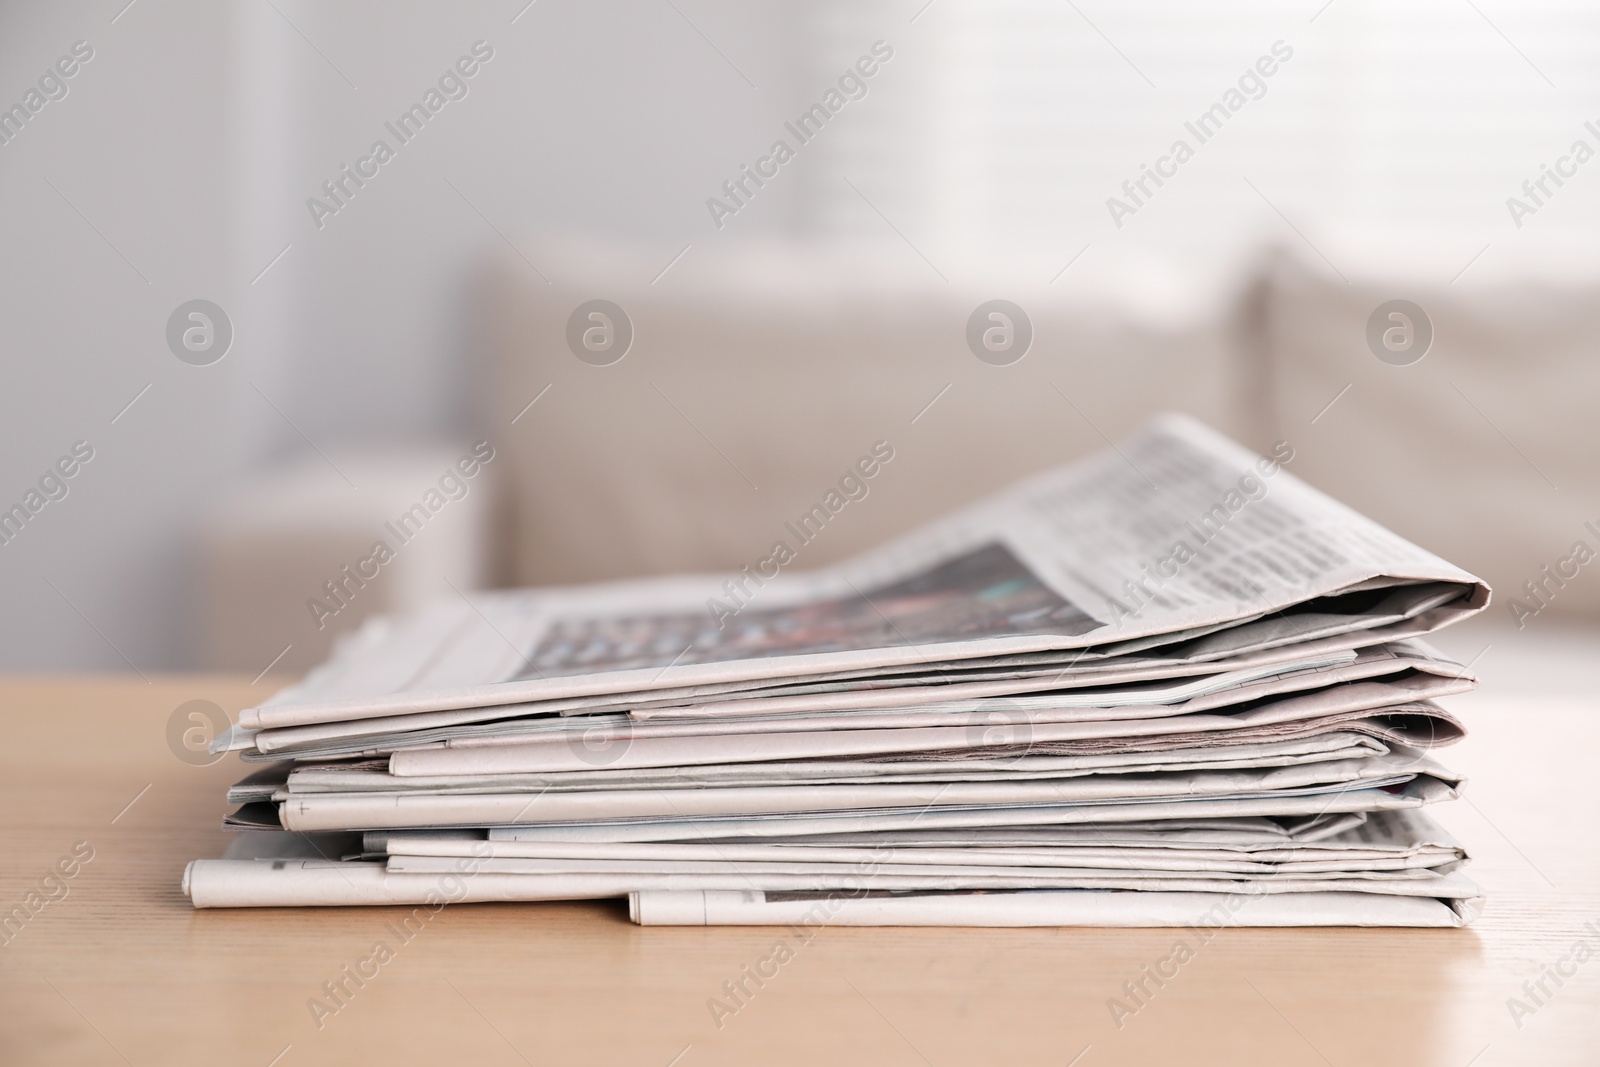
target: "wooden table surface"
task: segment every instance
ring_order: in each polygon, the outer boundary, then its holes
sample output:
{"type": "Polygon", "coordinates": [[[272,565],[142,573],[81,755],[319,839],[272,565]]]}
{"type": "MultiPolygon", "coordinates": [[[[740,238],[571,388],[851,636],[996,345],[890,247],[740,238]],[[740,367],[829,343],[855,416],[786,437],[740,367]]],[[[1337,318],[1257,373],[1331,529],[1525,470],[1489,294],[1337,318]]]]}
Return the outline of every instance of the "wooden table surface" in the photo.
{"type": "Polygon", "coordinates": [[[1600,794],[1593,765],[1600,750],[1600,698],[1491,696],[1485,691],[1451,701],[1473,733],[1443,759],[1469,776],[1468,800],[1434,810],[1477,857],[1470,871],[1490,897],[1483,917],[1467,930],[1226,930],[1215,936],[1136,1014],[1115,1025],[1107,1002],[1184,934],[1169,930],[824,929],[804,945],[782,929],[636,928],[620,904],[452,905],[402,946],[387,927],[405,908],[192,911],[178,887],[186,860],[222,854],[222,790],[241,773],[235,758],[195,767],[168,747],[168,720],[186,700],[211,700],[231,713],[262,698],[273,682],[199,676],[0,679],[5,744],[0,782],[0,916],[22,902],[80,841],[94,852],[49,903],[0,947],[0,1063],[90,1065],[435,1063],[500,1065],[560,1063],[670,1065],[868,1062],[875,1064],[1273,1064],[1474,1067],[1600,1063],[1600,794]],[[784,938],[795,955],[736,1014],[715,1020],[707,1002],[784,938]],[[384,938],[394,957],[335,1014],[316,1020],[307,1002],[384,938]],[[1597,952],[1530,1014],[1514,1019],[1507,1002],[1584,939],[1597,952]],[[1543,749],[1534,735],[1563,739],[1543,749]]]}

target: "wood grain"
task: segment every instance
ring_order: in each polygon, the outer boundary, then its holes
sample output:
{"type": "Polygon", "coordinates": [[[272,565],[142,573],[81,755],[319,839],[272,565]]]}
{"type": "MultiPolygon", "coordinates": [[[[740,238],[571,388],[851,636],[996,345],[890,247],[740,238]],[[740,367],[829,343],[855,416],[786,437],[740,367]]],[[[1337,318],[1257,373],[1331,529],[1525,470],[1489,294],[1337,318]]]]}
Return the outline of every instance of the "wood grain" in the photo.
{"type": "Polygon", "coordinates": [[[11,910],[81,840],[96,852],[68,883],[69,896],[46,907],[0,947],[0,1063],[92,1065],[434,1063],[621,1063],[647,1067],[859,1061],[877,1064],[1394,1064],[1447,1067],[1600,1063],[1600,957],[1587,963],[1519,1028],[1506,1003],[1583,936],[1585,921],[1600,927],[1599,799],[1591,766],[1600,750],[1600,700],[1552,696],[1513,700],[1481,693],[1452,701],[1473,732],[1443,760],[1470,775],[1468,801],[1436,810],[1477,857],[1470,872],[1489,892],[1488,910],[1474,927],[1461,931],[1223,930],[1119,1028],[1107,1002],[1185,934],[1181,931],[823,929],[805,944],[783,929],[638,929],[618,904],[450,906],[404,945],[387,928],[405,909],[192,911],[177,888],[186,860],[222,853],[222,791],[241,771],[233,758],[200,768],[178,760],[166,743],[167,718],[187,699],[210,699],[231,713],[264,697],[273,682],[202,676],[9,679],[0,682],[6,741],[0,760],[0,913],[11,910]],[[384,938],[395,957],[318,1027],[307,1002],[384,938]],[[707,1003],[783,938],[795,956],[719,1026],[707,1003]],[[1532,734],[1570,739],[1545,751],[1532,734]],[[1564,835],[1582,844],[1564,854],[1564,835]]]}

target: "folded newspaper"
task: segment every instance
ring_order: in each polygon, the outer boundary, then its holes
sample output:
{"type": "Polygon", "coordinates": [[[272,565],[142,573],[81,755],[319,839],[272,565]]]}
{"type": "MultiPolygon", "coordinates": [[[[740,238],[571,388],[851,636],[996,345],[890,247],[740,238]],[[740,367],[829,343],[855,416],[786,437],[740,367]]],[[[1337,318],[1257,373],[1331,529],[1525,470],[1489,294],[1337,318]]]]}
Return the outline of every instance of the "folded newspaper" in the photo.
{"type": "Polygon", "coordinates": [[[1476,916],[1482,893],[1460,870],[1466,853],[1420,809],[1455,797],[1462,782],[1429,754],[1464,734],[1438,700],[1471,689],[1476,679],[1421,638],[1488,605],[1484,583],[1294,479],[1287,442],[1260,458],[1187,418],[1166,415],[1111,450],[1037,477],[849,562],[805,573],[785,569],[793,549],[781,540],[759,566],[734,573],[463,596],[407,617],[371,619],[306,679],[249,710],[214,745],[261,766],[229,790],[226,827],[240,832],[224,858],[192,861],[182,884],[195,907],[444,903],[624,898],[639,924],[1460,926],[1476,916]]]}

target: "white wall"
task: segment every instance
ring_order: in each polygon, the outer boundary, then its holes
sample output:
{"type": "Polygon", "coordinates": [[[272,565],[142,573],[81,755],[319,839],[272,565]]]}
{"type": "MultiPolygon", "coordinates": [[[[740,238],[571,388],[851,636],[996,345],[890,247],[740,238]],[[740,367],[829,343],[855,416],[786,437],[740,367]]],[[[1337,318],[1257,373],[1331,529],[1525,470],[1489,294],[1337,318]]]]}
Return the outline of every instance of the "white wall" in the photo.
{"type": "MultiPolygon", "coordinates": [[[[704,198],[767,132],[767,114],[788,109],[790,19],[784,4],[535,3],[409,4],[164,0],[73,6],[37,2],[0,6],[0,99],[9,104],[77,40],[89,41],[95,55],[0,153],[0,195],[6,232],[0,247],[0,374],[0,500],[11,505],[77,439],[90,441],[96,456],[0,553],[0,667],[158,669],[192,662],[195,592],[189,588],[194,524],[204,503],[241,471],[309,448],[454,436],[470,423],[472,315],[466,293],[475,256],[501,240],[479,211],[546,272],[562,269],[550,249],[574,233],[658,247],[662,266],[703,229],[704,198]],[[481,38],[495,50],[463,99],[450,104],[347,207],[318,230],[304,203],[481,38]],[[166,350],[165,320],[178,304],[200,296],[222,305],[236,328],[231,351],[213,366],[187,366],[166,350]],[[114,424],[110,420],[148,384],[151,388],[114,424]]],[[[750,236],[782,230],[788,219],[781,190],[742,228],[750,236]]]]}
{"type": "Polygon", "coordinates": [[[197,500],[238,464],[243,440],[233,420],[238,386],[256,353],[244,328],[230,357],[210,369],[183,365],[166,349],[166,317],[180,302],[200,296],[234,307],[237,288],[229,230],[232,214],[228,12],[217,5],[143,3],[112,23],[116,7],[15,3],[0,11],[0,98],[9,106],[77,40],[88,41],[95,54],[69,82],[68,96],[45,106],[0,153],[0,192],[5,232],[0,277],[4,388],[0,390],[0,498],[8,508],[79,438],[92,444],[95,458],[69,482],[69,496],[46,506],[0,553],[0,597],[6,604],[0,631],[0,660],[5,666],[151,668],[175,662],[183,624],[185,524],[197,500]],[[148,385],[148,392],[113,424],[114,417],[148,385]]]}

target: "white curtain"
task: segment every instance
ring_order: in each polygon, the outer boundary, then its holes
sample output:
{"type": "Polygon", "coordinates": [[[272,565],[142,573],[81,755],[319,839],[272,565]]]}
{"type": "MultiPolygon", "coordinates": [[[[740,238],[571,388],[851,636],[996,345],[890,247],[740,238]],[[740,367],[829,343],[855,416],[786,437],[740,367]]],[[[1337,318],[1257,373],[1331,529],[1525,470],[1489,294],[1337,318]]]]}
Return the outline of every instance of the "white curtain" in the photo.
{"type": "Polygon", "coordinates": [[[854,240],[876,233],[898,242],[886,221],[945,271],[971,265],[1051,276],[1088,244],[1079,270],[1115,263],[1167,261],[1205,269],[1239,260],[1266,239],[1280,240],[1344,273],[1398,265],[1447,282],[1461,272],[1592,273],[1600,259],[1600,160],[1564,163],[1564,186],[1547,178],[1539,206],[1521,189],[1583,140],[1600,152],[1600,8],[1570,0],[1519,5],[1497,0],[1422,0],[1400,4],[1313,0],[1306,3],[1067,0],[944,0],[889,2],[809,4],[811,81],[819,98],[845,64],[879,38],[896,48],[866,100],[851,105],[819,140],[805,216],[813,233],[854,240]],[[1204,145],[1185,127],[1228,93],[1276,44],[1291,54],[1258,89],[1248,77],[1243,104],[1204,145]],[[1107,202],[1158,161],[1181,138],[1196,152],[1116,226],[1107,202]],[[1513,195],[1538,208],[1517,226],[1506,203],[1513,195]]]}

